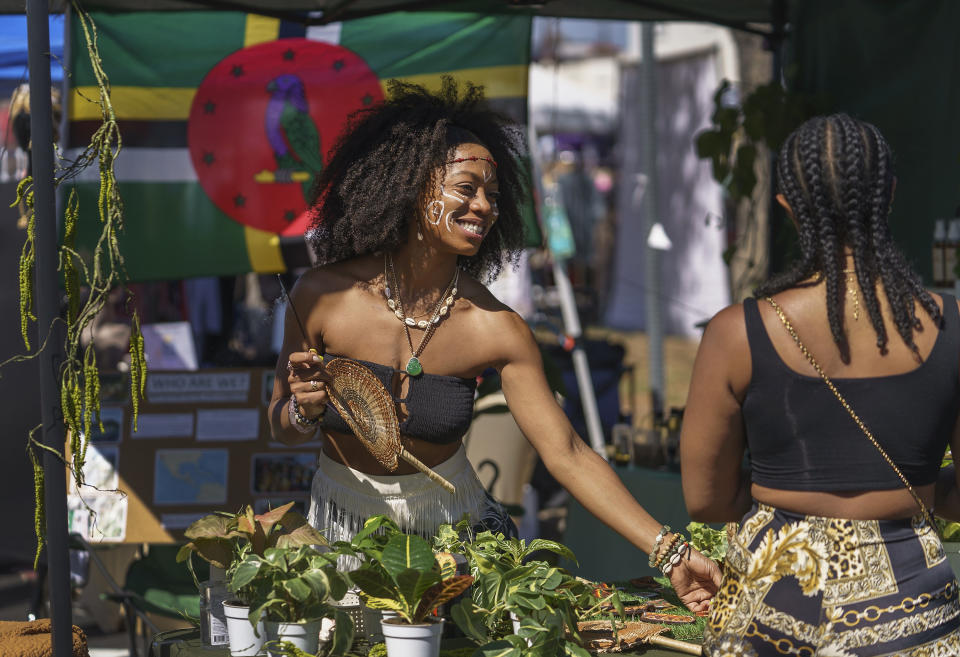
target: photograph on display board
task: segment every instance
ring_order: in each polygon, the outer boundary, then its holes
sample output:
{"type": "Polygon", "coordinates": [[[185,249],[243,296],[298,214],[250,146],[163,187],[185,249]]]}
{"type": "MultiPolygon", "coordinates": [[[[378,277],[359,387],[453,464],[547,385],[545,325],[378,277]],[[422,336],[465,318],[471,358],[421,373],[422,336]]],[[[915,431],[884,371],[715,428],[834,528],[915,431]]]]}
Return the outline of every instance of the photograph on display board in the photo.
{"type": "Polygon", "coordinates": [[[261,397],[261,401],[264,406],[269,406],[272,396],[275,376],[275,372],[271,370],[272,371],[265,371],[262,376],[261,397]]]}
{"type": "Polygon", "coordinates": [[[262,514],[279,507],[292,501],[295,503],[290,509],[306,517],[309,504],[309,498],[299,498],[295,499],[290,497],[272,497],[270,498],[258,498],[254,500],[253,506],[255,514],[262,514]]]}
{"type": "Polygon", "coordinates": [[[224,504],[227,499],[228,449],[162,449],[157,451],[155,458],[154,505],[224,504]]]}
{"type": "Polygon", "coordinates": [[[312,453],[290,453],[286,454],[256,454],[253,458],[251,468],[251,489],[254,494],[289,493],[309,493],[313,476],[316,469],[316,455],[312,453]]]}
{"type": "Polygon", "coordinates": [[[90,435],[90,441],[95,444],[104,443],[115,443],[120,441],[122,437],[124,410],[122,406],[102,406],[100,410],[100,420],[99,425],[95,420],[92,424],[90,435]]]}
{"type": "MultiPolygon", "coordinates": [[[[109,445],[91,445],[87,451],[85,461],[83,465],[84,492],[96,490],[116,490],[118,486],[118,472],[119,450],[117,446],[109,445]]],[[[76,492],[76,485],[71,486],[71,492],[76,492]]]]}
{"type": "Polygon", "coordinates": [[[77,533],[89,541],[121,541],[125,539],[128,509],[128,501],[125,495],[119,492],[113,493],[97,493],[89,495],[67,495],[68,519],[68,530],[77,533]]]}
{"type": "Polygon", "coordinates": [[[126,403],[129,399],[129,380],[126,374],[118,372],[100,374],[100,394],[102,403],[126,403]]]}

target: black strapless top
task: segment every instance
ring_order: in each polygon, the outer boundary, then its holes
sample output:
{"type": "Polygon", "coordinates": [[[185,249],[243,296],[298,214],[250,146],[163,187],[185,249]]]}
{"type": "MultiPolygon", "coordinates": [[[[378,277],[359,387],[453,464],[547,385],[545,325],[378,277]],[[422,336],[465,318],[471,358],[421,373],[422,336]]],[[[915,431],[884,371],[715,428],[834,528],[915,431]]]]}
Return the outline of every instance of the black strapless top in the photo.
{"type": "MultiPolygon", "coordinates": [[[[395,404],[405,404],[407,417],[400,422],[399,429],[402,434],[433,443],[446,444],[455,442],[465,435],[472,421],[475,390],[478,384],[475,379],[424,373],[416,377],[409,377],[408,396],[401,398],[394,396],[395,404]]],[[[394,377],[398,374],[406,375],[405,371],[373,362],[356,359],[348,359],[361,364],[368,368],[393,395],[394,377]]],[[[324,429],[340,433],[352,434],[352,430],[332,405],[328,405],[321,424],[324,429]]],[[[332,354],[324,354],[324,359],[345,357],[332,354]]]]}
{"type": "MultiPolygon", "coordinates": [[[[752,376],[742,408],[754,483],[778,489],[817,491],[896,489],[902,487],[901,481],[819,377],[800,374],[789,368],[780,358],[762,322],[756,299],[746,299],[743,304],[752,363],[752,376]]],[[[944,324],[929,355],[919,367],[901,374],[858,378],[834,378],[834,383],[912,485],[924,485],[936,481],[944,451],[950,439],[960,410],[960,372],[960,318],[955,297],[943,294],[944,324]]],[[[900,339],[893,333],[890,340],[900,339]]]]}

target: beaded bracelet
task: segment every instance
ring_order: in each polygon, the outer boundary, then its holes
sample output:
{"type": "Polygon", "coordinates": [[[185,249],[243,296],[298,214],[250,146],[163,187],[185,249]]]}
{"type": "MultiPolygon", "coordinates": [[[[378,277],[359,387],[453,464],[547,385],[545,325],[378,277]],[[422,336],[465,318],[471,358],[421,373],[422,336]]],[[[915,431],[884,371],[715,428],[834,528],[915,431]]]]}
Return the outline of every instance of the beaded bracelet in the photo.
{"type": "Polygon", "coordinates": [[[289,418],[291,426],[295,427],[300,433],[311,433],[316,431],[316,427],[323,415],[323,412],[315,418],[308,418],[302,414],[301,410],[297,401],[295,395],[291,395],[288,407],[289,418]]]}
{"type": "Polygon", "coordinates": [[[689,550],[689,542],[683,541],[676,550],[664,564],[662,565],[661,570],[665,576],[668,576],[674,567],[679,564],[682,559],[684,554],[689,550]]]}
{"type": "Polygon", "coordinates": [[[668,558],[672,551],[678,543],[684,540],[682,534],[678,533],[674,533],[669,542],[661,552],[658,557],[654,562],[653,567],[660,568],[664,561],[668,558]]]}
{"type": "Polygon", "coordinates": [[[648,564],[651,568],[654,567],[654,563],[664,538],[666,534],[670,532],[670,525],[664,525],[656,536],[653,548],[649,556],[648,564]]]}

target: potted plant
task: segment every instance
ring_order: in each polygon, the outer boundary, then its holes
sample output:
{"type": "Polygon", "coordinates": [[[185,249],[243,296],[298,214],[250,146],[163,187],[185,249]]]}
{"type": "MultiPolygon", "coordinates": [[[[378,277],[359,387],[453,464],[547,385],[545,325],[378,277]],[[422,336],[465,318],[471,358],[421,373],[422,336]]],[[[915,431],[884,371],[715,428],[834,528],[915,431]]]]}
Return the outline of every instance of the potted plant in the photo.
{"type": "MultiPolygon", "coordinates": [[[[380,544],[373,545],[360,567],[349,574],[350,579],[358,586],[365,604],[372,608],[393,611],[398,615],[394,618],[385,618],[381,624],[388,652],[392,657],[438,657],[440,645],[440,638],[444,621],[431,616],[437,608],[467,590],[474,578],[469,575],[457,575],[453,559],[437,559],[428,542],[418,536],[396,533],[389,537],[380,550],[380,544]]],[[[375,544],[383,539],[374,539],[375,544]]]]}
{"type": "MultiPolygon", "coordinates": [[[[461,631],[482,646],[481,650],[486,654],[490,651],[506,653],[515,657],[521,654],[565,654],[586,657],[588,653],[580,646],[577,622],[581,617],[594,615],[610,605],[622,613],[622,605],[616,592],[604,592],[599,598],[591,585],[567,572],[544,561],[531,561],[530,557],[537,551],[545,550],[575,561],[574,555],[567,547],[557,542],[537,539],[528,543],[519,539],[507,539],[501,534],[482,532],[471,540],[462,540],[458,546],[445,542],[450,549],[461,549],[465,553],[476,580],[473,597],[463,600],[453,607],[451,614],[461,631]]],[[[442,530],[438,539],[443,540],[445,534],[442,530]]]]}
{"type": "Polygon", "coordinates": [[[351,646],[353,639],[353,622],[349,615],[330,603],[343,597],[348,589],[348,580],[336,568],[337,552],[322,553],[310,546],[303,545],[298,547],[267,547],[262,556],[251,549],[246,550],[239,562],[231,569],[230,588],[235,591],[246,591],[252,600],[248,618],[249,625],[254,625],[262,618],[270,655],[281,654],[271,648],[287,641],[303,652],[314,654],[319,649],[318,636],[324,619],[331,619],[335,622],[327,655],[343,655],[351,646]]]}
{"type": "MultiPolygon", "coordinates": [[[[248,584],[238,590],[231,585],[235,568],[248,553],[263,557],[267,548],[294,548],[306,545],[328,545],[326,538],[310,525],[302,515],[291,510],[294,501],[262,514],[255,514],[250,506],[246,506],[237,513],[218,512],[199,519],[186,528],[185,535],[190,541],[181,548],[177,556],[177,562],[186,562],[189,572],[194,573],[192,557],[195,553],[216,568],[224,570],[225,587],[231,596],[222,603],[222,609],[211,609],[211,615],[222,612],[232,657],[242,657],[260,654],[265,636],[261,621],[255,626],[251,624],[249,607],[256,597],[256,591],[248,584]]],[[[194,574],[194,581],[201,587],[194,574]]]]}

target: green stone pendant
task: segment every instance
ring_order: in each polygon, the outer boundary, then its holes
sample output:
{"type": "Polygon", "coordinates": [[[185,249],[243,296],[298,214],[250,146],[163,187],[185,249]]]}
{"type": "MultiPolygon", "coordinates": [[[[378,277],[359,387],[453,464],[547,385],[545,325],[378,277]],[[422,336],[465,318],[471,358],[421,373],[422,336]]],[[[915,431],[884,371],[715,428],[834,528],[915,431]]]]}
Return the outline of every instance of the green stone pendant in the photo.
{"type": "Polygon", "coordinates": [[[418,358],[415,356],[409,359],[406,365],[405,370],[410,376],[416,376],[420,375],[423,371],[422,366],[418,358]]]}

